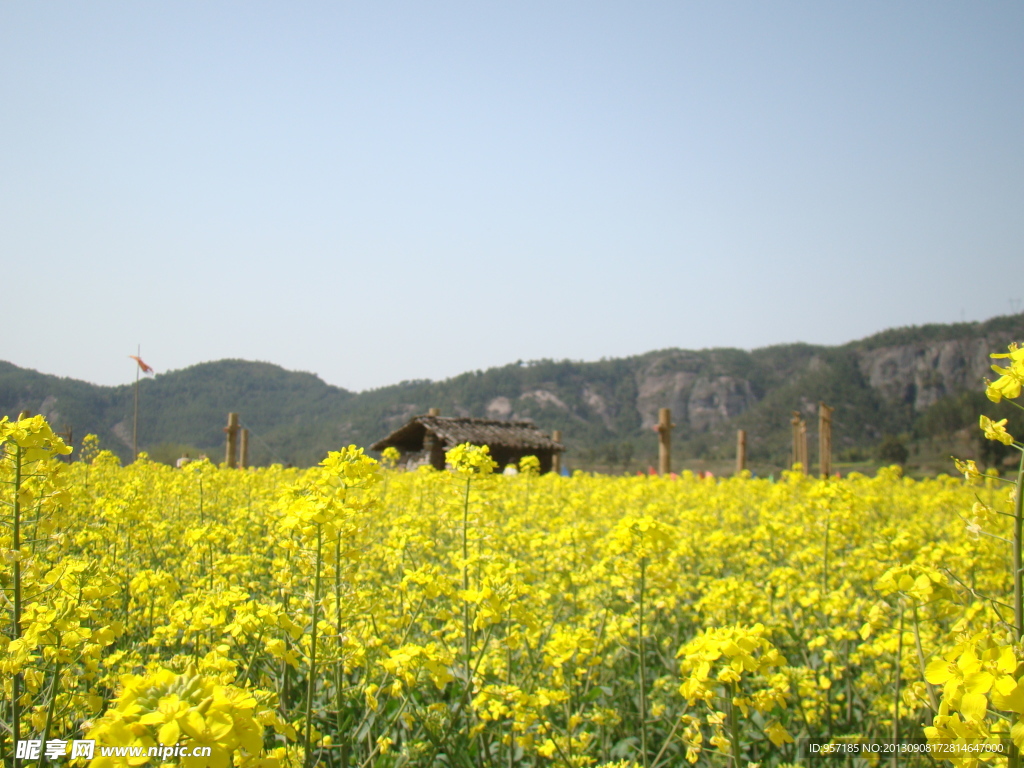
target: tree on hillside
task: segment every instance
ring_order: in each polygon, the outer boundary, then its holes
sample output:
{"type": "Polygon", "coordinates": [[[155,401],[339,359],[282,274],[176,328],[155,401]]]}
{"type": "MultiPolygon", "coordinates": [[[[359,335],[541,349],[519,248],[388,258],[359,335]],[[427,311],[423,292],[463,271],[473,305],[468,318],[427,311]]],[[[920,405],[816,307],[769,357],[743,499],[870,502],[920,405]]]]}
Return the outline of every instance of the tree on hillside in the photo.
{"type": "Polygon", "coordinates": [[[909,457],[909,452],[907,447],[903,441],[898,437],[893,435],[886,435],[876,449],[876,456],[879,461],[888,464],[893,464],[904,465],[909,457]]]}

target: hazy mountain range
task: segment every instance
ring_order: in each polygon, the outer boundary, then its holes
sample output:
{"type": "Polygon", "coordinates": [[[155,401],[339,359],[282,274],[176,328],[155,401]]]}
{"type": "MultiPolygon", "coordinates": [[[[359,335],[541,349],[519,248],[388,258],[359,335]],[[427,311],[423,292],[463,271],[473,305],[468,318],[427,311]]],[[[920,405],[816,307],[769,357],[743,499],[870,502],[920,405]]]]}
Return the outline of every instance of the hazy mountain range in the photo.
{"type": "MultiPolygon", "coordinates": [[[[440,407],[442,414],[532,420],[545,430],[560,429],[569,448],[569,466],[613,466],[647,462],[657,451],[653,428],[660,407],[672,408],[677,457],[731,457],[737,428],[747,429],[752,461],[781,466],[788,456],[791,411],[803,411],[813,432],[819,400],[834,406],[835,449],[838,455],[867,455],[888,435],[900,435],[903,441],[949,441],[976,423],[978,411],[1017,418],[1010,408],[987,403],[981,393],[983,377],[991,376],[988,355],[1024,338],[1024,314],[979,322],[892,329],[839,347],[788,344],[759,349],[662,350],[625,358],[588,362],[542,360],[471,372],[442,381],[409,381],[357,394],[325,383],[315,374],[289,371],[269,363],[226,359],[159,374],[140,383],[139,447],[165,461],[185,451],[202,451],[221,460],[227,412],[236,410],[251,433],[252,463],[314,464],[329,450],[345,444],[368,445],[430,407],[440,407]]],[[[13,417],[23,410],[44,414],[57,430],[72,429],[75,444],[87,433],[97,433],[102,445],[127,458],[131,457],[133,385],[107,387],[45,374],[0,361],[0,412],[13,417]]]]}

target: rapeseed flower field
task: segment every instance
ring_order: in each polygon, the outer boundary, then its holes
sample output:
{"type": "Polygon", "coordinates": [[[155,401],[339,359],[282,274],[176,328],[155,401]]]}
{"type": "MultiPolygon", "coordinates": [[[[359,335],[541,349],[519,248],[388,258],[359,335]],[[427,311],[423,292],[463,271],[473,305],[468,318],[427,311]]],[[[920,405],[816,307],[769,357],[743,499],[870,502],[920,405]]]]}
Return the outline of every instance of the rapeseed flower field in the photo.
{"type": "MultiPolygon", "coordinates": [[[[452,471],[398,471],[352,447],[331,454],[315,469],[226,469],[201,461],[176,469],[141,458],[127,467],[87,438],[73,464],[60,460],[69,450],[41,417],[1,422],[3,632],[0,636],[0,749],[6,762],[27,765],[339,766],[594,767],[802,765],[834,759],[806,755],[808,742],[901,744],[919,749],[898,755],[899,764],[1017,765],[1024,740],[1020,478],[999,479],[960,461],[961,475],[914,481],[897,469],[824,481],[789,471],[777,482],[754,478],[542,476],[528,459],[517,476],[496,475],[487,449],[463,445],[448,454],[452,471]],[[161,745],[210,748],[153,757],[144,750],[161,745]],[[101,753],[99,747],[142,747],[141,755],[101,753]],[[927,744],[963,747],[959,752],[923,754],[927,744]],[[79,739],[99,745],[92,755],[73,752],[79,739]],[[1010,753],[980,753],[978,744],[1002,745],[1010,753]],[[42,748],[15,755],[29,739],[42,748]]],[[[1024,355],[1013,347],[988,394],[995,401],[1020,397],[1024,355]]],[[[871,751],[843,758],[848,765],[885,765],[893,756],[871,751]]],[[[980,425],[992,439],[1021,447],[998,421],[980,425]]]]}

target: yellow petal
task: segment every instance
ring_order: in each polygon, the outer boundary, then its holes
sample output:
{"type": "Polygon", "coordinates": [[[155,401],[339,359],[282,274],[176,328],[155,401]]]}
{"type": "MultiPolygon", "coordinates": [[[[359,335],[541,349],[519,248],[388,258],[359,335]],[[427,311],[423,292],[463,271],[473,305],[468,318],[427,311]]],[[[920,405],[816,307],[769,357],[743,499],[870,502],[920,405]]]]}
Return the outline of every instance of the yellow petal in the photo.
{"type": "Polygon", "coordinates": [[[1024,688],[1016,684],[1007,691],[1001,690],[1005,687],[997,683],[996,688],[992,693],[992,704],[998,709],[1017,712],[1019,714],[1024,713],[1024,688]]]}
{"type": "Polygon", "coordinates": [[[193,739],[202,741],[205,736],[206,725],[203,716],[197,711],[192,708],[180,722],[180,726],[185,733],[193,739]]]}
{"type": "Polygon", "coordinates": [[[986,671],[981,671],[966,676],[964,680],[964,687],[968,694],[984,693],[988,693],[996,678],[990,673],[986,671]]]}
{"type": "Polygon", "coordinates": [[[180,729],[176,720],[172,720],[160,727],[158,734],[158,739],[162,744],[169,745],[175,744],[179,741],[180,733],[180,729]]]}
{"type": "Polygon", "coordinates": [[[1017,660],[1013,650],[1010,646],[1005,646],[1001,648],[999,658],[997,664],[999,671],[1009,674],[1013,673],[1016,669],[1017,665],[1017,660]]]}
{"type": "Polygon", "coordinates": [[[1011,738],[1014,744],[1020,749],[1024,749],[1024,722],[1019,720],[1011,727],[1011,738]]]}
{"type": "Polygon", "coordinates": [[[925,677],[928,682],[937,685],[947,682],[954,674],[955,666],[946,661],[937,658],[928,664],[925,671],[925,677]]]}
{"type": "Polygon", "coordinates": [[[777,721],[769,725],[765,730],[766,734],[775,746],[780,746],[786,743],[791,743],[794,741],[792,737],[784,727],[777,721]]]}
{"type": "Polygon", "coordinates": [[[979,721],[984,719],[987,709],[987,698],[984,694],[978,693],[967,693],[962,697],[960,708],[961,713],[967,718],[972,720],[979,721]]]}

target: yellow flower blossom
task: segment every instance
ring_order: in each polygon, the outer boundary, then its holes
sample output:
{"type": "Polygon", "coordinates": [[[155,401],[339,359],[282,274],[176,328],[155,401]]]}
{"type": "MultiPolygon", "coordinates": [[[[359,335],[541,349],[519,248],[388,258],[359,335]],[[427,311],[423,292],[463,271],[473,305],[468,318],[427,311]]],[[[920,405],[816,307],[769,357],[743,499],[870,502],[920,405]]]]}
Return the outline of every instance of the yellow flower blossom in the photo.
{"type": "Polygon", "coordinates": [[[490,456],[489,446],[479,446],[467,443],[456,446],[445,454],[446,462],[459,474],[491,474],[498,465],[490,456]]]}
{"type": "Polygon", "coordinates": [[[1005,426],[1007,422],[1005,418],[997,422],[984,415],[980,415],[980,427],[984,432],[986,439],[1000,442],[1006,445],[1012,445],[1015,439],[1006,431],[1005,426]]]}
{"type": "MultiPolygon", "coordinates": [[[[926,733],[931,738],[1000,740],[1024,734],[1024,653],[1006,628],[1013,587],[1006,566],[1015,497],[992,483],[978,488],[949,477],[914,479],[889,471],[822,482],[806,475],[779,482],[745,476],[705,482],[693,477],[495,476],[489,452],[471,445],[449,455],[460,481],[436,471],[402,472],[378,465],[356,448],[341,449],[313,468],[262,467],[241,474],[198,461],[182,472],[147,461],[124,466],[89,440],[90,461],[57,462],[56,443],[43,438],[29,478],[14,497],[15,434],[8,425],[0,468],[0,584],[7,600],[0,637],[0,681],[7,719],[17,685],[21,738],[40,735],[51,717],[50,735],[95,734],[101,745],[185,744],[210,746],[212,764],[251,768],[299,768],[306,762],[363,764],[384,760],[425,766],[452,757],[520,766],[542,761],[578,768],[643,762],[639,718],[643,690],[650,764],[666,742],[662,762],[724,764],[736,749],[740,758],[780,766],[794,754],[789,739],[847,732],[891,733],[895,691],[908,740],[926,733]],[[21,619],[16,633],[11,618],[13,565],[21,572],[21,619]],[[13,546],[13,499],[26,513],[20,546],[13,546]],[[977,525],[976,539],[964,534],[964,523],[977,525]]],[[[42,421],[22,421],[25,446],[47,433],[42,421]]],[[[966,478],[980,478],[973,462],[959,463],[966,478]]]]}
{"type": "Polygon", "coordinates": [[[1011,344],[1007,353],[991,354],[992,358],[1007,358],[1011,361],[1009,367],[992,366],[993,371],[1000,374],[1000,378],[993,382],[987,382],[986,394],[991,401],[998,403],[1004,398],[1014,399],[1020,396],[1024,379],[1024,348],[1020,348],[1015,344],[1011,344]]]}

